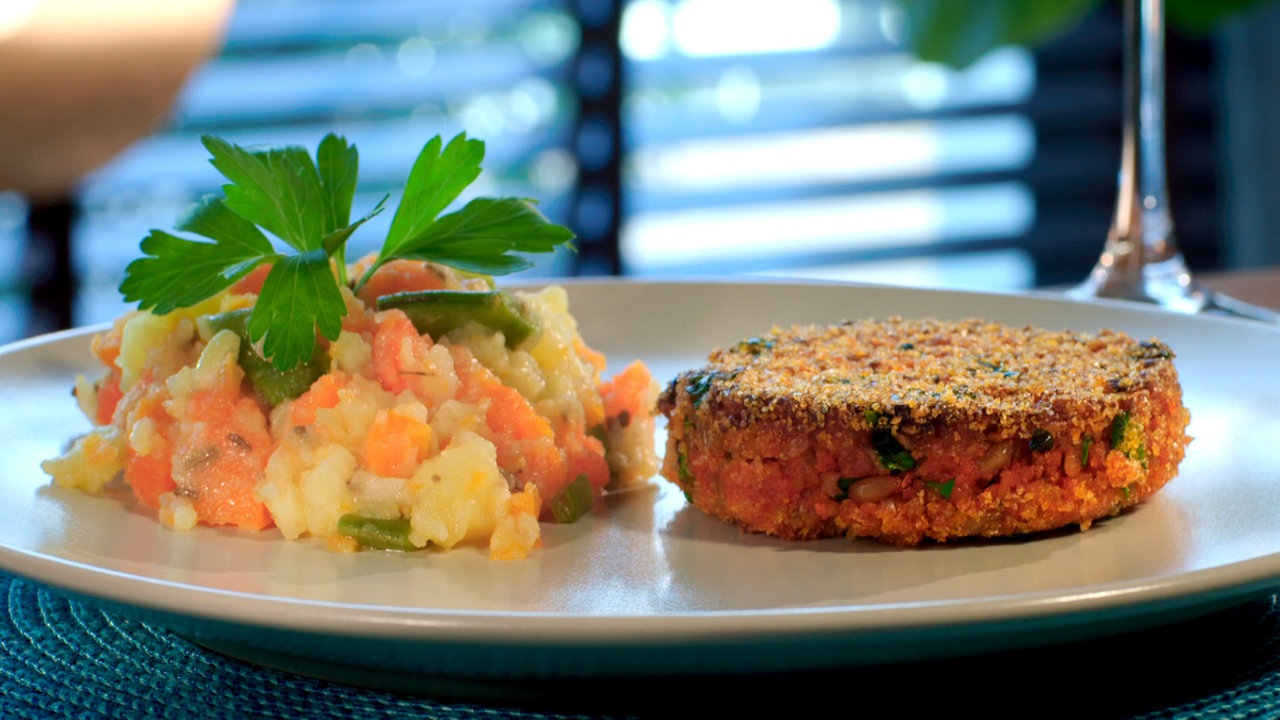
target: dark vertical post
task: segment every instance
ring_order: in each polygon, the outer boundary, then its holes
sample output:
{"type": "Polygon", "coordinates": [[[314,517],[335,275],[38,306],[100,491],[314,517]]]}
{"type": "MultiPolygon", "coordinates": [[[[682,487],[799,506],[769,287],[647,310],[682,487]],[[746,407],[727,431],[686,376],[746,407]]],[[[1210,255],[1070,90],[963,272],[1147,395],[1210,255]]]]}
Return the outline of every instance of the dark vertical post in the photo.
{"type": "Polygon", "coordinates": [[[22,275],[29,290],[32,307],[25,334],[32,335],[71,327],[73,320],[74,293],[75,285],[71,260],[71,235],[76,216],[75,203],[70,198],[32,203],[27,222],[28,233],[22,264],[22,275]]]}
{"type": "Polygon", "coordinates": [[[579,165],[578,185],[571,217],[572,227],[578,235],[576,261],[576,273],[582,275],[616,275],[621,273],[618,239],[622,208],[621,191],[621,160],[623,142],[621,116],[623,65],[619,41],[623,0],[574,0],[581,29],[581,43],[572,67],[579,100],[577,121],[573,141],[579,165]]]}

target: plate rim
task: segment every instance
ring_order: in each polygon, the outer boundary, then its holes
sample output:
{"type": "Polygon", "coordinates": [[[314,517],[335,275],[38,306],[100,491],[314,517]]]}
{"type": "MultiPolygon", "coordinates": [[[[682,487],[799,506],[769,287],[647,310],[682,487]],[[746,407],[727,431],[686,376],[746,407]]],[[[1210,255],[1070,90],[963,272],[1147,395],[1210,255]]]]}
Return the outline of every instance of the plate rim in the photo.
{"type": "MultiPolygon", "coordinates": [[[[634,615],[426,608],[371,605],[233,591],[142,576],[0,544],[0,569],[89,599],[193,620],[335,636],[506,647],[513,641],[535,644],[554,643],[547,637],[566,626],[575,630],[562,644],[610,646],[659,643],[690,645],[736,640],[768,640],[833,632],[851,638],[867,633],[946,629],[960,625],[1002,625],[1064,621],[1082,623],[1097,615],[1144,616],[1161,610],[1177,612],[1255,597],[1280,585],[1280,550],[1195,571],[1059,590],[997,594],[973,598],[849,605],[738,610],[714,610],[634,615]],[[168,602],[157,602],[152,592],[141,602],[127,591],[137,583],[168,594],[168,602]],[[255,617],[244,609],[269,607],[271,617],[255,617]],[[225,602],[181,602],[214,596],[225,602]],[[502,626],[503,637],[494,637],[495,624],[502,626]]],[[[910,288],[886,285],[774,278],[551,278],[515,283],[508,287],[681,286],[751,287],[760,285],[794,287],[835,286],[865,291],[1016,299],[1060,305],[1108,308],[1167,316],[1167,311],[1125,301],[1079,301],[1044,292],[1001,293],[966,289],[910,288]]],[[[107,326],[99,324],[41,335],[0,346],[0,356],[62,342],[80,341],[107,326]]],[[[1224,323],[1260,328],[1257,322],[1226,317],[1183,316],[1189,322],[1224,323]]],[[[608,517],[594,517],[594,522],[608,522],[608,517]]]]}

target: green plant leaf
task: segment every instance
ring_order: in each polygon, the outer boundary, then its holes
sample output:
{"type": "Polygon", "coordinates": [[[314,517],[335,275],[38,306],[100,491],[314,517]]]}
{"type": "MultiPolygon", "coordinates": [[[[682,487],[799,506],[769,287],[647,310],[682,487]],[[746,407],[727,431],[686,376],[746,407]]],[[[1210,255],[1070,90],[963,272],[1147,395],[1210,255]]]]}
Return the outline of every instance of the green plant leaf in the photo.
{"type": "Polygon", "coordinates": [[[1205,33],[1212,29],[1218,22],[1232,14],[1238,13],[1259,4],[1262,0],[1213,0],[1209,3],[1205,0],[1169,0],[1166,6],[1168,21],[1180,29],[1195,33],[1205,33]]]}
{"type": "MultiPolygon", "coordinates": [[[[319,143],[316,162],[300,147],[247,149],[210,135],[203,138],[214,165],[231,181],[223,186],[224,197],[200,200],[179,219],[177,230],[195,233],[213,242],[204,242],[154,230],[140,243],[144,256],[130,263],[120,288],[126,299],[161,314],[199,302],[220,292],[264,262],[272,265],[247,323],[248,336],[277,370],[286,371],[311,358],[319,335],[336,340],[347,308],[340,288],[345,282],[344,246],[358,228],[384,209],[386,196],[368,214],[349,223],[358,174],[357,148],[331,133],[319,143]],[[293,248],[297,254],[277,253],[265,230],[293,248]]],[[[531,265],[520,253],[547,252],[574,237],[568,229],[549,223],[526,199],[478,199],[452,214],[437,218],[479,174],[485,146],[460,134],[445,147],[438,136],[429,141],[417,158],[386,242],[361,283],[379,266],[396,257],[430,260],[472,272],[502,275],[531,265]]]]}
{"type": "Polygon", "coordinates": [[[213,136],[203,136],[202,141],[211,154],[211,163],[232,182],[223,186],[226,205],[235,213],[266,230],[301,252],[317,249],[321,241],[333,228],[328,227],[333,205],[327,201],[318,170],[305,148],[293,146],[247,149],[213,136]]]}
{"type": "Polygon", "coordinates": [[[330,233],[349,226],[350,212],[358,177],[358,153],[354,145],[349,145],[344,138],[331,133],[322,139],[317,152],[317,167],[326,202],[327,219],[325,232],[330,233]]]}
{"type": "Polygon", "coordinates": [[[529,252],[547,252],[575,237],[566,227],[549,223],[536,209],[530,201],[512,198],[481,198],[472,201],[458,211],[441,217],[421,234],[401,244],[396,257],[434,261],[472,272],[491,274],[505,274],[529,267],[530,262],[512,253],[529,252]]]}
{"type": "Polygon", "coordinates": [[[483,141],[468,140],[463,133],[455,136],[441,152],[442,141],[438,136],[429,141],[417,158],[406,182],[404,194],[393,220],[380,256],[386,258],[398,254],[402,246],[423,233],[450,204],[454,202],[465,188],[478,177],[485,150],[483,141]]]}
{"type": "Polygon", "coordinates": [[[261,263],[271,261],[277,257],[270,242],[256,227],[228,210],[219,198],[208,197],[201,200],[188,209],[177,224],[177,229],[196,233],[215,241],[211,243],[187,239],[154,229],[140,244],[144,256],[129,263],[120,289],[126,301],[139,303],[139,307],[162,315],[177,308],[191,306],[225,289],[261,263]]]}
{"type": "Polygon", "coordinates": [[[328,255],[321,248],[282,258],[276,262],[267,277],[249,319],[248,330],[251,339],[262,344],[262,355],[278,369],[287,370],[310,358],[315,348],[317,330],[328,340],[336,339],[341,330],[341,321],[346,311],[344,300],[335,280],[328,255]]]}
{"type": "Polygon", "coordinates": [[[355,230],[373,217],[381,213],[389,196],[384,196],[370,212],[353,223],[340,228],[330,233],[322,239],[321,246],[330,256],[339,257],[345,244],[355,230]]]}
{"type": "Polygon", "coordinates": [[[905,11],[904,46],[923,60],[945,63],[957,68],[967,67],[993,49],[1010,44],[1037,44],[1066,31],[1082,19],[1099,0],[898,0],[905,11]]]}
{"type": "MultiPolygon", "coordinates": [[[[1037,46],[1068,32],[1100,4],[1101,0],[897,0],[906,15],[902,41],[906,49],[924,60],[944,63],[956,68],[967,67],[991,50],[1007,45],[1037,46]]],[[[1168,0],[1167,19],[1170,25],[1195,32],[1205,32],[1223,18],[1258,4],[1263,0],[1168,0]]]]}

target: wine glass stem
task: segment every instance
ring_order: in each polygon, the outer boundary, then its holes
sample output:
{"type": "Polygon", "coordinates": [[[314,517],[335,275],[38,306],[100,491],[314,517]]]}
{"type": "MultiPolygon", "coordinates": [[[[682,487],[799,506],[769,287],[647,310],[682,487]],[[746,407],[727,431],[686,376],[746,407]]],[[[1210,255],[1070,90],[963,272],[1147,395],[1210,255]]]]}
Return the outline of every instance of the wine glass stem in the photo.
{"type": "Polygon", "coordinates": [[[1159,262],[1178,252],[1172,241],[1173,226],[1169,210],[1165,158],[1164,98],[1165,88],[1163,0],[1125,0],[1124,123],[1120,185],[1112,233],[1117,240],[1131,246],[1126,254],[1126,263],[1139,270],[1145,262],[1159,262]]]}
{"type": "Polygon", "coordinates": [[[1205,298],[1192,287],[1191,278],[1176,242],[1169,206],[1165,159],[1164,106],[1165,85],[1164,0],[1124,0],[1123,84],[1124,88],[1122,150],[1117,203],[1103,254],[1091,275],[1075,294],[1082,296],[1120,298],[1158,303],[1173,309],[1194,312],[1202,308],[1205,298]]]}

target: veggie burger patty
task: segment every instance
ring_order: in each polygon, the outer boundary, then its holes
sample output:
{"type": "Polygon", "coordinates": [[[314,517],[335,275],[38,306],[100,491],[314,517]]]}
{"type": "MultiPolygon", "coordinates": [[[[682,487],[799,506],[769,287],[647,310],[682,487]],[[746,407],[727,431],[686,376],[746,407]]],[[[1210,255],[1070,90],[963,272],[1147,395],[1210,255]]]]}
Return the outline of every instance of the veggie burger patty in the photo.
{"type": "Polygon", "coordinates": [[[676,376],[659,398],[659,408],[669,421],[663,472],[701,510],[750,530],[793,540],[837,536],[877,538],[904,545],[969,536],[1002,536],[1091,523],[1143,501],[1174,477],[1189,439],[1184,433],[1189,421],[1169,347],[1157,341],[1140,342],[1115,331],[1088,334],[1013,327],[974,319],[957,322],[895,319],[779,329],[711,353],[707,366],[676,376]]]}

